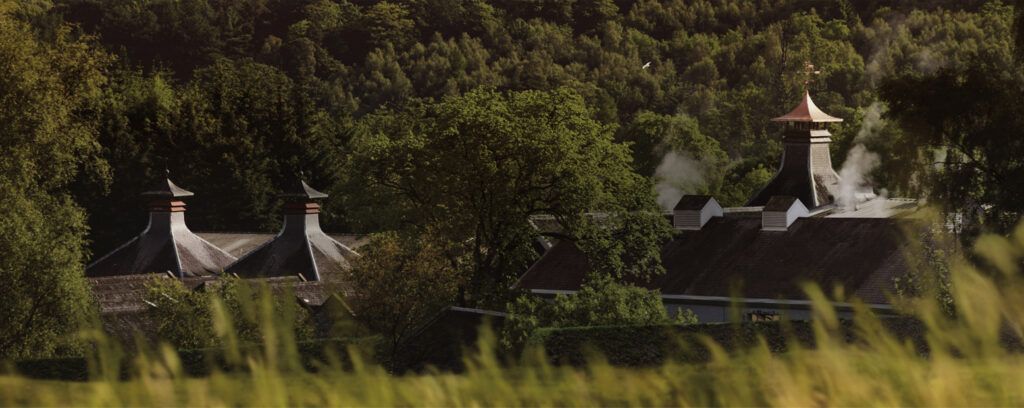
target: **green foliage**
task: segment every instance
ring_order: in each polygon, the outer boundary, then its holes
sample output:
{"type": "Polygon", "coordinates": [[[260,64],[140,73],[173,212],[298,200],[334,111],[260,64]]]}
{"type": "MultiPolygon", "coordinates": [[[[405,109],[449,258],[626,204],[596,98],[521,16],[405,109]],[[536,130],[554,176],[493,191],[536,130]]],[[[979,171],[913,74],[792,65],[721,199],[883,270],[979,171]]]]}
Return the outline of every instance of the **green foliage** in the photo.
{"type": "MultiPolygon", "coordinates": [[[[717,346],[726,351],[744,350],[753,347],[763,347],[774,354],[816,347],[815,325],[808,321],[745,322],[740,324],[632,325],[588,327],[550,328],[539,329],[529,340],[529,346],[542,348],[549,359],[560,364],[585,365],[597,352],[611,364],[636,367],[657,366],[672,362],[703,364],[714,360],[717,346]]],[[[919,321],[904,317],[889,317],[882,322],[887,334],[901,341],[923,349],[925,344],[924,327],[919,321]]],[[[840,335],[854,342],[862,335],[852,321],[842,321],[838,331],[840,335]]]]}
{"type": "Polygon", "coordinates": [[[264,344],[268,338],[283,339],[287,341],[308,340],[314,335],[310,312],[299,305],[294,295],[287,290],[274,293],[264,284],[252,283],[233,278],[225,277],[219,281],[205,285],[202,291],[187,288],[177,279],[156,279],[147,286],[146,300],[154,305],[147,312],[147,317],[152,320],[156,328],[155,333],[159,339],[178,349],[196,349],[214,347],[236,348],[241,344],[264,344]]]}
{"type": "Polygon", "coordinates": [[[671,152],[686,154],[701,162],[702,185],[693,186],[693,193],[708,193],[715,192],[721,186],[723,174],[728,158],[717,141],[702,134],[697,121],[693,118],[686,115],[660,115],[652,112],[642,111],[637,114],[629,125],[621,130],[621,138],[631,143],[634,157],[634,165],[640,174],[648,176],[655,176],[655,171],[662,157],[671,152]]]}
{"type": "Polygon", "coordinates": [[[910,268],[908,274],[894,278],[894,286],[899,299],[911,299],[925,297],[935,299],[939,308],[946,314],[951,316],[955,315],[955,307],[953,295],[951,291],[951,272],[955,261],[962,256],[960,245],[955,236],[945,229],[945,224],[934,221],[939,219],[938,214],[932,214],[931,223],[916,223],[905,232],[916,239],[909,240],[909,247],[904,254],[910,268]]]}
{"type": "MultiPolygon", "coordinates": [[[[113,183],[83,179],[79,184],[79,196],[90,213],[95,252],[102,255],[137,233],[146,220],[138,195],[169,168],[174,181],[198,194],[190,203],[189,225],[199,230],[244,230],[271,231],[278,227],[280,220],[278,195],[284,183],[303,170],[309,183],[328,186],[338,182],[341,147],[348,136],[346,124],[320,106],[321,93],[307,89],[307,84],[295,83],[279,69],[251,61],[222,61],[195,71],[195,79],[185,86],[177,85],[167,73],[144,74],[136,71],[117,71],[103,95],[98,111],[103,158],[110,164],[113,183]]],[[[330,211],[335,206],[328,201],[324,221],[328,228],[338,225],[342,211],[330,211]]]]}
{"type": "Polygon", "coordinates": [[[536,256],[531,245],[540,232],[530,227],[529,217],[542,214],[555,216],[565,228],[564,237],[576,239],[604,274],[646,276],[661,272],[659,245],[668,235],[668,225],[654,206],[649,182],[632,171],[627,146],[613,142],[611,129],[593,120],[580,95],[564,89],[550,92],[531,91],[506,93],[479,89],[458,97],[447,97],[438,102],[369,116],[365,132],[354,141],[348,174],[356,175],[348,191],[361,191],[349,206],[373,211],[363,217],[385,227],[414,229],[457,248],[456,253],[470,262],[454,264],[466,267],[467,284],[462,287],[463,303],[501,305],[512,282],[536,256]]]}
{"type": "Polygon", "coordinates": [[[502,342],[506,347],[514,349],[522,346],[541,328],[553,328],[625,325],[639,326],[668,324],[666,323],[692,324],[697,322],[696,316],[689,310],[682,311],[673,317],[669,316],[658,292],[627,284],[620,284],[606,277],[593,279],[584,284],[576,293],[565,295],[558,295],[550,302],[534,296],[523,295],[508,306],[509,316],[503,327],[502,342]]]}
{"type": "Polygon", "coordinates": [[[104,178],[106,167],[97,157],[98,149],[90,113],[105,79],[103,71],[110,58],[91,46],[88,39],[76,40],[62,30],[52,42],[38,41],[28,26],[15,20],[3,2],[0,6],[0,69],[4,73],[0,85],[0,187],[0,281],[0,309],[0,359],[51,355],[60,347],[74,344],[73,334],[91,310],[91,303],[82,271],[88,254],[85,249],[87,227],[84,213],[69,195],[69,183],[82,173],[95,178],[104,178]]]}
{"type": "Polygon", "coordinates": [[[889,101],[890,112],[908,130],[906,142],[927,148],[934,158],[932,166],[927,166],[923,176],[929,179],[928,195],[955,217],[956,231],[972,238],[985,229],[1008,231],[1024,212],[1018,197],[1024,194],[1019,183],[1010,182],[1024,176],[1024,163],[1019,159],[1024,150],[1018,136],[1023,125],[1016,101],[1024,94],[1024,77],[1019,69],[1005,70],[1001,66],[980,62],[964,71],[947,69],[928,77],[903,77],[886,82],[882,95],[889,101]]]}
{"type": "Polygon", "coordinates": [[[774,174],[762,165],[757,164],[755,168],[749,168],[751,161],[745,161],[734,164],[724,183],[720,193],[715,196],[723,206],[742,206],[746,204],[753,195],[757,193],[769,183],[774,174]]]}
{"type": "Polygon", "coordinates": [[[447,247],[429,234],[414,238],[403,237],[395,233],[381,233],[371,237],[370,242],[360,248],[361,257],[355,261],[347,277],[350,293],[346,299],[358,321],[384,338],[388,361],[394,361],[406,341],[446,307],[454,303],[463,277],[459,275],[460,270],[450,263],[449,253],[452,249],[447,247]]]}

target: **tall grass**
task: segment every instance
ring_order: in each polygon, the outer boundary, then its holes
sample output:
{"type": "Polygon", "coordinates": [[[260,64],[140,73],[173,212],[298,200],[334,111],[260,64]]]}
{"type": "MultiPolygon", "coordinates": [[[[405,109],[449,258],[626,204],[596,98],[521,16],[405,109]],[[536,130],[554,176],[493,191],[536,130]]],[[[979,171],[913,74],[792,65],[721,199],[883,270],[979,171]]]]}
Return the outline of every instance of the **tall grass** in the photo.
{"type": "Polygon", "coordinates": [[[1024,404],[1024,356],[1015,345],[1024,324],[1024,281],[1018,268],[1024,251],[1024,227],[1010,237],[985,236],[974,249],[989,271],[961,261],[953,266],[951,292],[955,306],[952,314],[929,295],[906,303],[907,312],[924,324],[927,351],[886,332],[880,319],[862,307],[854,319],[857,340],[850,342],[842,333],[840,322],[822,292],[812,289],[816,346],[812,349],[794,344],[786,354],[772,354],[764,342],[751,348],[727,352],[708,340],[713,357],[707,364],[666,363],[658,367],[638,368],[613,367],[597,356],[585,367],[554,366],[539,351],[527,351],[521,362],[503,365],[494,349],[495,339],[489,334],[479,343],[479,349],[467,359],[467,371],[459,374],[434,372],[396,376],[352,353],[351,367],[344,370],[336,358],[328,358],[316,373],[301,369],[290,338],[272,324],[263,325],[267,341],[258,353],[241,353],[231,335],[228,313],[214,312],[218,334],[236,350],[229,356],[239,369],[194,379],[184,375],[177,354],[166,345],[134,357],[134,374],[128,380],[118,380],[111,370],[118,355],[109,347],[98,347],[94,380],[86,382],[37,381],[16,376],[0,377],[0,403],[7,405],[60,406],[237,405],[284,406],[311,405],[354,406],[602,405],[855,406],[1003,406],[1024,404]]]}

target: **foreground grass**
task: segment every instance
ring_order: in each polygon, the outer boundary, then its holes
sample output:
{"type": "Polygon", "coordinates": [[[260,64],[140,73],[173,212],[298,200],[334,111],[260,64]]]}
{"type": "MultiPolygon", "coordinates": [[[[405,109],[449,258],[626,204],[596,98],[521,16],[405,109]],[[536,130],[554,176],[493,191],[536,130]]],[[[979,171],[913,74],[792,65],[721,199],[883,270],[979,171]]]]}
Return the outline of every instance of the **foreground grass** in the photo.
{"type": "Polygon", "coordinates": [[[54,382],[8,377],[0,378],[0,401],[5,405],[59,406],[273,405],[284,406],[405,406],[554,405],[566,406],[595,405],[670,405],[879,406],[1000,406],[1024,404],[1024,357],[1005,355],[969,359],[945,357],[921,358],[906,354],[879,354],[875,349],[842,348],[797,352],[780,356],[757,350],[704,365],[666,364],[660,367],[637,369],[614,367],[596,361],[585,369],[549,366],[543,363],[503,370],[493,359],[480,360],[465,374],[437,374],[394,377],[375,367],[363,367],[352,372],[286,373],[256,369],[246,374],[219,374],[200,379],[180,377],[170,372],[155,372],[131,381],[54,382]]]}
{"type": "MultiPolygon", "coordinates": [[[[816,345],[812,350],[794,343],[786,353],[773,354],[764,342],[747,349],[727,352],[709,340],[700,346],[711,350],[710,362],[698,364],[671,362],[648,368],[613,367],[595,356],[586,367],[555,366],[539,352],[527,352],[522,362],[502,364],[493,349],[493,336],[480,341],[480,350],[467,359],[467,370],[460,374],[438,372],[393,377],[378,365],[363,362],[355,351],[351,370],[327,362],[315,374],[300,369],[289,342],[273,333],[273,324],[265,325],[266,347],[249,355],[234,354],[236,372],[217,372],[201,379],[184,376],[176,353],[166,347],[134,358],[135,375],[123,381],[103,369],[104,353],[100,352],[93,382],[40,381],[14,376],[0,377],[0,404],[40,406],[323,406],[610,406],[1024,406],[1024,355],[1020,341],[1024,324],[1024,278],[1018,268],[1024,255],[1024,227],[1010,238],[986,236],[975,250],[992,269],[984,273],[963,262],[952,269],[950,297],[955,301],[954,313],[944,312],[936,296],[925,296],[904,306],[907,313],[924,324],[923,345],[899,339],[884,330],[880,319],[862,307],[853,322],[856,340],[850,342],[822,292],[812,289],[808,292],[815,304],[813,325],[816,345]]],[[[229,329],[219,333],[231,337],[229,329]]]]}

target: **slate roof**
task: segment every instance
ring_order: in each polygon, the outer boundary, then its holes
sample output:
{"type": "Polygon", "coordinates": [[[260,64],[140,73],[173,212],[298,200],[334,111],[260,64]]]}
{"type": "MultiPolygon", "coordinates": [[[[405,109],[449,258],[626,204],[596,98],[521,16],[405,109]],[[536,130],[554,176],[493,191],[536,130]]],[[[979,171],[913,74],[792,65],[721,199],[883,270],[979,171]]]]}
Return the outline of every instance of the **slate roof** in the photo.
{"type": "Polygon", "coordinates": [[[674,208],[674,210],[687,210],[698,211],[704,208],[704,207],[713,197],[706,195],[684,195],[678,202],[674,208]]]}
{"type": "MultiPolygon", "coordinates": [[[[160,274],[142,274],[86,278],[91,288],[93,296],[101,312],[105,314],[142,312],[150,306],[144,301],[148,285],[152,282],[172,278],[164,272],[160,274]]],[[[181,280],[185,286],[194,289],[212,278],[204,277],[202,278],[188,278],[181,280]]]]}
{"type": "Polygon", "coordinates": [[[353,250],[322,232],[314,215],[289,215],[291,222],[286,221],[282,231],[271,240],[263,244],[226,268],[226,273],[234,273],[244,278],[256,278],[294,276],[301,275],[308,281],[338,278],[350,267],[349,259],[359,256],[353,250]]]}
{"type": "Polygon", "coordinates": [[[149,226],[138,236],[87,266],[86,275],[92,277],[171,272],[180,277],[212,275],[222,272],[235,258],[214,245],[193,233],[184,226],[183,213],[168,213],[164,214],[151,214],[149,226]]]}
{"type": "Polygon", "coordinates": [[[795,197],[785,196],[772,196],[765,205],[763,211],[786,211],[790,209],[790,208],[797,199],[795,197]]]}
{"type": "MultiPolygon", "coordinates": [[[[800,218],[786,231],[776,232],[762,231],[760,219],[749,217],[714,217],[699,231],[678,231],[675,237],[662,247],[662,260],[667,272],[643,285],[658,290],[664,295],[733,296],[775,299],[804,299],[802,282],[815,283],[827,291],[838,285],[869,303],[888,303],[886,293],[891,291],[893,278],[906,272],[907,265],[903,257],[903,231],[908,225],[906,220],[877,218],[873,219],[839,218],[800,218]]],[[[572,242],[563,241],[554,246],[520,278],[518,286],[525,289],[578,290],[590,268],[584,254],[572,242]]]]}
{"type": "Polygon", "coordinates": [[[225,272],[236,274],[243,278],[266,278],[300,276],[307,281],[344,281],[344,272],[351,267],[350,261],[359,255],[356,252],[324,233],[319,224],[319,206],[313,200],[327,197],[327,195],[312,188],[297,177],[285,190],[281,196],[289,201],[285,206],[284,223],[281,231],[269,241],[259,246],[229,266],[225,272]]]}
{"type": "MultiPolygon", "coordinates": [[[[219,232],[197,232],[196,234],[216,246],[235,257],[240,258],[273,239],[278,234],[274,233],[219,232]]],[[[355,249],[367,242],[367,237],[364,235],[352,234],[326,234],[331,238],[348,247],[355,249]]]]}

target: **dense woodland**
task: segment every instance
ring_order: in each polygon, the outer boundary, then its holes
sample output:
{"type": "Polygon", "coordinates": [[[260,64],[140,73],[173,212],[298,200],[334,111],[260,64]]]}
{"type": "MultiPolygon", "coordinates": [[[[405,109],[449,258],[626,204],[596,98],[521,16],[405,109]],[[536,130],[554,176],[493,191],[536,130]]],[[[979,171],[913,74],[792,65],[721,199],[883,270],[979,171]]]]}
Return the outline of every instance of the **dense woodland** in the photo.
{"type": "MultiPolygon", "coordinates": [[[[75,299],[84,284],[58,278],[80,274],[83,263],[120,245],[146,225],[140,192],[168,169],[176,183],[197,193],[189,203],[188,223],[193,230],[274,231],[280,224],[280,188],[301,171],[312,185],[330,194],[321,218],[326,230],[342,232],[401,231],[448,259],[463,283],[447,290],[463,304],[501,305],[509,295],[497,295],[532,260],[530,214],[553,214],[589,254],[599,270],[613,276],[658,274],[657,244],[671,233],[657,212],[685,193],[712,193],[725,205],[740,205],[770,178],[781,153],[780,127],[768,121],[795,106],[804,88],[808,61],[817,67],[809,87],[819,107],[845,121],[834,129],[833,162],[845,177],[866,177],[885,195],[927,198],[958,216],[966,232],[1009,227],[1020,214],[1022,119],[1017,106],[1024,89],[1014,47],[1014,6],[996,1],[684,0],[24,0],[0,2],[0,131],[1,201],[0,269],[13,276],[52,275],[53,283],[0,289],[18,294],[55,285],[75,299]],[[584,214],[592,210],[618,215],[600,226],[584,214]]],[[[29,303],[4,317],[3,327],[18,327],[39,308],[29,303]]],[[[417,258],[416,250],[395,244],[391,255],[417,258]]],[[[1,342],[4,355],[21,353],[1,342]]]]}
{"type": "MultiPolygon", "coordinates": [[[[680,155],[661,174],[687,192],[710,192],[730,205],[741,205],[770,175],[780,154],[779,129],[766,120],[786,112],[799,99],[805,61],[813,62],[821,72],[811,87],[819,106],[846,121],[835,133],[834,162],[842,164],[883,79],[891,75],[966,68],[979,59],[997,65],[1010,66],[1011,7],[987,2],[711,1],[524,1],[426,0],[386,2],[237,0],[133,1],[62,0],[19,9],[42,38],[53,39],[70,23],[70,37],[91,36],[87,40],[114,58],[104,71],[107,82],[89,112],[98,125],[99,158],[106,164],[76,184],[76,196],[89,213],[94,253],[104,253],[135,233],[145,221],[137,193],[167,167],[181,184],[197,192],[188,220],[198,230],[275,230],[279,222],[276,194],[285,179],[305,170],[312,184],[332,194],[324,222],[330,230],[366,232],[391,226],[396,218],[370,215],[369,186],[346,183],[366,176],[345,171],[366,115],[385,115],[482,87],[504,91],[567,89],[580,95],[591,117],[614,133],[616,141],[632,143],[635,170],[643,176],[654,176],[666,153],[680,155]]],[[[923,187],[912,176],[917,152],[900,149],[898,135],[893,130],[868,142],[881,157],[877,185],[897,195],[916,195],[923,187]]]]}

